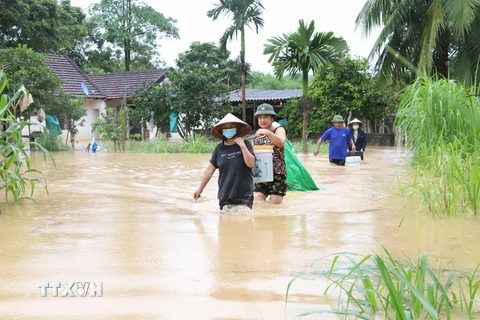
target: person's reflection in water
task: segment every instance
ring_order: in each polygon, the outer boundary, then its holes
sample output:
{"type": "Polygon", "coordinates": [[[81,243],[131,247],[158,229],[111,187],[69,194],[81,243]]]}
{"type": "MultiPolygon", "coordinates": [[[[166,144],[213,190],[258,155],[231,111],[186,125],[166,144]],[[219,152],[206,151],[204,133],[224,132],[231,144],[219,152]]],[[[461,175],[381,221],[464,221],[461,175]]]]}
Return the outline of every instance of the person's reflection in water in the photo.
{"type": "MultiPolygon", "coordinates": [[[[213,276],[216,280],[211,292],[211,298],[222,301],[244,301],[261,303],[274,301],[278,302],[284,300],[284,292],[277,292],[270,290],[265,282],[274,280],[286,272],[283,270],[284,258],[284,253],[288,246],[292,223],[297,218],[293,216],[257,216],[224,214],[218,217],[218,242],[211,240],[212,236],[205,236],[206,246],[210,247],[212,257],[217,257],[216,261],[212,261],[213,269],[213,276]]],[[[196,220],[195,224],[201,233],[205,233],[202,222],[196,220]]]]}

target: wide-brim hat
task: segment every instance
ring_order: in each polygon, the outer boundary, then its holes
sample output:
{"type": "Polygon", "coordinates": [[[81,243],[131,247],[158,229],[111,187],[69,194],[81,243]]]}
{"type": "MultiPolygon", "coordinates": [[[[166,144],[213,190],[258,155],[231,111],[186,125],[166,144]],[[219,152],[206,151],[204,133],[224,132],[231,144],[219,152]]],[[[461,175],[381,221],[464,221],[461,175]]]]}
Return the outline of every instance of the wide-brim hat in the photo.
{"type": "Polygon", "coordinates": [[[360,120],[356,118],[354,119],[347,124],[349,125],[355,123],[363,124],[361,120],[360,122],[360,120]]]}
{"type": "Polygon", "coordinates": [[[223,124],[230,123],[234,123],[236,126],[237,130],[237,134],[236,136],[240,137],[245,135],[251,132],[252,129],[249,125],[232,114],[230,113],[229,113],[222,119],[212,128],[211,132],[212,136],[213,136],[218,139],[223,139],[223,136],[221,127],[223,124]]]}
{"type": "Polygon", "coordinates": [[[255,117],[261,115],[270,115],[275,116],[277,115],[272,105],[265,103],[262,104],[258,106],[256,111],[254,114],[255,117]]]}
{"type": "Polygon", "coordinates": [[[332,120],[332,122],[345,122],[342,116],[340,115],[335,115],[332,120]]]}

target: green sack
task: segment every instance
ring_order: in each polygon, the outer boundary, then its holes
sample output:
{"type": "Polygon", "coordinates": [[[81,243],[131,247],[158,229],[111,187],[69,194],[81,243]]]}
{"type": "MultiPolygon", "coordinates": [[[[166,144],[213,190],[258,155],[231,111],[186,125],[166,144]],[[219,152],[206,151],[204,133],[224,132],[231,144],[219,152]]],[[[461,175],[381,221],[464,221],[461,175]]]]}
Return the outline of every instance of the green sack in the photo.
{"type": "Polygon", "coordinates": [[[54,115],[50,114],[46,114],[46,118],[45,119],[47,128],[50,134],[50,135],[57,136],[62,134],[62,129],[60,126],[58,119],[54,115]]]}
{"type": "Polygon", "coordinates": [[[320,190],[316,185],[311,176],[302,164],[299,159],[292,145],[289,140],[286,140],[284,149],[286,166],[287,174],[287,181],[288,190],[293,191],[307,191],[320,190]]]}

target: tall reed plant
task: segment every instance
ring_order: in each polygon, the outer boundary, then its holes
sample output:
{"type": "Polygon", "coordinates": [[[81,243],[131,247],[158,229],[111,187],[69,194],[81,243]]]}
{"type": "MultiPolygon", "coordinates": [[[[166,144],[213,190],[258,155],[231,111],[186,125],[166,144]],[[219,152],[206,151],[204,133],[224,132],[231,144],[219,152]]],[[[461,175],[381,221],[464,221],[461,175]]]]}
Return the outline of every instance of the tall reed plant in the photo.
{"type": "Polygon", "coordinates": [[[472,272],[450,272],[429,266],[427,253],[422,254],[417,262],[407,258],[395,260],[386,248],[382,246],[382,254],[362,255],[346,252],[330,255],[314,262],[313,267],[318,261],[334,257],[329,270],[299,276],[291,280],[287,288],[285,304],[288,305],[289,293],[294,282],[299,278],[317,276],[325,277],[330,281],[323,294],[328,294],[335,290],[338,295],[338,304],[336,310],[322,310],[306,312],[298,315],[299,317],[317,313],[333,313],[350,317],[365,319],[394,319],[399,320],[422,319],[457,319],[461,314],[464,319],[474,319],[479,310],[479,265],[472,272]]]}
{"type": "Polygon", "coordinates": [[[397,139],[401,139],[405,146],[413,151],[413,163],[416,173],[415,183],[404,186],[402,190],[409,191],[418,196],[428,205],[428,209],[434,214],[443,214],[454,215],[461,211],[476,215],[480,212],[480,105],[476,87],[467,88],[455,81],[443,79],[436,81],[426,78],[420,78],[406,90],[400,105],[396,120],[397,139]]]}

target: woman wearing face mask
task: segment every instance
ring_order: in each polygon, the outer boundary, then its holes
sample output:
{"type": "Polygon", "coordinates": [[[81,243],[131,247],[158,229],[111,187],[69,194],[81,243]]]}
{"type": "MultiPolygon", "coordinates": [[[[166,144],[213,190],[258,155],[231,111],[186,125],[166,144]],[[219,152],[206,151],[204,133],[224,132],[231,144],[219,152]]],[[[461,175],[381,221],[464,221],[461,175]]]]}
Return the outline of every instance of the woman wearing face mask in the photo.
{"type": "Polygon", "coordinates": [[[252,208],[253,202],[253,184],[252,169],[255,164],[255,158],[253,148],[250,142],[240,137],[250,133],[251,127],[246,123],[229,113],[219,122],[214,126],[211,132],[214,137],[223,140],[216,147],[207,166],[198,188],[193,195],[194,200],[198,199],[217,168],[219,169],[218,186],[218,192],[219,206],[221,211],[226,205],[242,205],[252,208]]]}
{"type": "MultiPolygon", "coordinates": [[[[364,152],[366,147],[366,136],[365,132],[361,129],[360,129],[363,123],[359,120],[356,118],[349,122],[349,124],[350,134],[354,143],[356,148],[354,148],[358,151],[364,152]]],[[[349,145],[348,148],[350,152],[353,148],[349,145]]],[[[361,157],[363,161],[363,154],[361,157]]]]}

